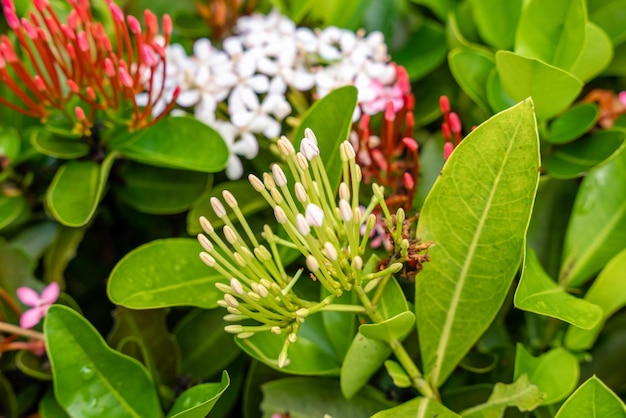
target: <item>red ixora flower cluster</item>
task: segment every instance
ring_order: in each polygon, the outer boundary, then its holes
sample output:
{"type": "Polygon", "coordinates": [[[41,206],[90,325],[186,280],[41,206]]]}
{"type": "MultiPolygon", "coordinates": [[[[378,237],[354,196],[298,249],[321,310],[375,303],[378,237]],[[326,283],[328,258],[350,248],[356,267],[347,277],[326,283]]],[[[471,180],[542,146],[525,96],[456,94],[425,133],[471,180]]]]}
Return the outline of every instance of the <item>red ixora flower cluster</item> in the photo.
{"type": "Polygon", "coordinates": [[[387,201],[387,205],[393,210],[401,207],[407,211],[411,208],[416,189],[419,172],[419,164],[418,145],[413,136],[413,130],[415,125],[413,112],[415,99],[412,93],[408,75],[404,67],[396,65],[396,69],[398,84],[402,91],[402,106],[396,113],[393,102],[388,102],[385,109],[379,135],[372,135],[369,115],[364,114],[359,121],[353,135],[353,144],[358,151],[357,155],[358,161],[362,168],[364,181],[369,183],[373,180],[384,186],[391,194],[387,201]]]}
{"type": "Polygon", "coordinates": [[[73,8],[64,24],[47,0],[33,0],[35,11],[29,13],[28,17],[18,18],[13,0],[2,0],[3,8],[8,25],[15,33],[22,54],[17,53],[9,37],[4,34],[0,39],[0,79],[22,103],[21,107],[0,96],[0,103],[27,115],[47,120],[53,109],[57,109],[75,123],[74,128],[75,134],[90,135],[97,110],[108,112],[126,109],[132,105],[133,111],[127,123],[130,130],[140,129],[155,122],[169,112],[177,94],[171,99],[170,106],[154,119],[151,114],[152,104],[157,102],[164,93],[164,85],[151,82],[158,68],[166,65],[165,48],[169,42],[172,26],[171,18],[165,14],[162,21],[163,37],[159,36],[159,23],[157,17],[147,9],[144,14],[145,31],[134,16],[125,16],[121,9],[111,0],[105,0],[112,15],[115,34],[114,39],[110,39],[101,23],[94,21],[89,0],[67,0],[73,8]],[[140,108],[136,100],[136,95],[144,90],[149,85],[147,106],[140,108]]]}
{"type": "Polygon", "coordinates": [[[440,107],[444,119],[441,126],[441,131],[445,141],[443,152],[444,160],[447,160],[456,146],[458,146],[461,140],[462,126],[459,117],[455,112],[451,112],[450,102],[447,96],[441,96],[439,102],[440,107]]]}

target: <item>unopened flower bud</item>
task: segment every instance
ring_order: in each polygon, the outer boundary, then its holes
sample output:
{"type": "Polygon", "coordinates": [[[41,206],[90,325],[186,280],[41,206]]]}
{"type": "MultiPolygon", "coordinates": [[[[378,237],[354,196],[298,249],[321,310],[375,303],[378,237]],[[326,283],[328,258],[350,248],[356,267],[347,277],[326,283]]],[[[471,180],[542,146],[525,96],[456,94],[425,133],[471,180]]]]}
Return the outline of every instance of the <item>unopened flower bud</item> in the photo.
{"type": "Polygon", "coordinates": [[[251,299],[255,301],[258,301],[262,298],[257,293],[250,291],[247,294],[251,299]]]}
{"type": "Polygon", "coordinates": [[[323,252],[326,257],[330,260],[332,261],[336,261],[338,257],[338,255],[337,251],[335,247],[332,243],[328,242],[327,241],[324,245],[323,252]]]}
{"type": "Polygon", "coordinates": [[[220,282],[216,282],[215,285],[216,288],[223,293],[227,294],[231,294],[232,292],[232,288],[229,286],[225,284],[220,282]]]}
{"type": "Polygon", "coordinates": [[[299,308],[295,313],[296,316],[302,318],[304,318],[308,316],[309,314],[309,310],[306,308],[299,308]]]}
{"type": "Polygon", "coordinates": [[[282,195],[280,193],[277,188],[272,188],[270,194],[275,203],[278,204],[282,203],[283,201],[282,195]]]}
{"type": "Polygon", "coordinates": [[[226,211],[222,203],[217,198],[213,197],[210,200],[211,205],[215,213],[218,218],[222,218],[226,216],[226,211]]]}
{"type": "Polygon", "coordinates": [[[211,234],[214,230],[214,229],[211,224],[206,217],[202,216],[199,219],[200,224],[202,228],[207,234],[211,234]]]}
{"type": "Polygon", "coordinates": [[[268,290],[263,286],[261,285],[260,284],[256,290],[256,293],[262,298],[266,298],[269,294],[268,290]]]}
{"type": "Polygon", "coordinates": [[[287,180],[286,176],[284,172],[278,164],[274,164],[273,166],[272,164],[272,171],[275,184],[280,187],[284,186],[287,184],[287,180]]]}
{"type": "Polygon", "coordinates": [[[344,222],[348,222],[352,220],[353,216],[353,213],[352,208],[349,203],[345,200],[341,199],[339,203],[339,209],[341,217],[344,222]]]}
{"type": "Polygon", "coordinates": [[[263,173],[263,180],[265,187],[269,190],[270,190],[276,187],[276,185],[271,175],[267,173],[263,173]]]}
{"type": "Polygon", "coordinates": [[[286,214],[283,209],[279,206],[275,206],[274,209],[274,215],[279,224],[285,224],[288,220],[288,218],[286,214]]]}
{"type": "Polygon", "coordinates": [[[344,182],[341,182],[339,186],[339,198],[347,201],[350,200],[350,193],[348,185],[344,182]]]}
{"type": "Polygon", "coordinates": [[[447,161],[451,154],[454,149],[454,145],[449,141],[448,141],[444,144],[443,153],[444,161],[447,161]]]}
{"type": "Polygon", "coordinates": [[[255,333],[253,332],[243,332],[238,334],[237,333],[237,338],[242,339],[246,339],[251,337],[254,336],[255,333]]]}
{"type": "Polygon", "coordinates": [[[215,259],[207,253],[205,252],[201,252],[200,254],[200,258],[206,265],[210,267],[214,267],[216,263],[215,259]]]}
{"type": "Polygon", "coordinates": [[[287,337],[290,343],[295,343],[297,339],[297,335],[294,333],[290,333],[287,337]]]}
{"type": "Polygon", "coordinates": [[[230,306],[222,299],[220,299],[216,301],[217,305],[223,308],[227,308],[230,306]]]}
{"type": "Polygon", "coordinates": [[[363,262],[361,257],[359,256],[355,256],[352,261],[351,265],[354,270],[358,270],[359,271],[361,270],[363,266],[363,262]]]}
{"type": "Polygon", "coordinates": [[[352,145],[351,145],[349,141],[345,141],[339,146],[343,148],[343,150],[342,154],[345,155],[346,160],[353,160],[356,158],[356,154],[354,149],[352,145]]]}
{"type": "Polygon", "coordinates": [[[276,142],[281,153],[285,156],[289,156],[295,154],[295,150],[290,140],[283,136],[276,142]]]}
{"type": "Polygon", "coordinates": [[[262,245],[260,245],[260,246],[254,249],[254,254],[258,260],[263,261],[261,262],[270,261],[272,257],[271,254],[267,248],[262,245]]]}
{"type": "Polygon", "coordinates": [[[246,319],[246,317],[242,315],[227,314],[223,316],[223,320],[229,322],[237,322],[246,319]]]}
{"type": "Polygon", "coordinates": [[[234,196],[230,191],[226,190],[225,189],[222,193],[224,200],[227,204],[229,207],[234,208],[238,206],[238,203],[234,196]]]}
{"type": "Polygon", "coordinates": [[[210,253],[214,250],[214,246],[206,236],[202,234],[198,234],[197,237],[198,240],[201,245],[206,252],[210,253]]]}
{"type": "Polygon", "coordinates": [[[306,157],[300,152],[299,151],[296,155],[297,162],[300,169],[304,171],[308,170],[308,162],[306,157]]]}
{"type": "Polygon", "coordinates": [[[235,293],[240,295],[244,293],[244,290],[242,284],[236,278],[232,278],[230,281],[230,286],[233,291],[235,293]]]}
{"type": "Polygon", "coordinates": [[[358,224],[360,224],[361,223],[362,213],[359,207],[356,207],[352,209],[353,213],[353,221],[358,224]]]}
{"type": "Polygon", "coordinates": [[[233,243],[237,242],[237,238],[236,234],[233,229],[230,226],[226,225],[223,228],[223,232],[224,236],[226,239],[230,244],[235,244],[233,243]]]}
{"type": "Polygon", "coordinates": [[[305,156],[307,160],[311,161],[315,157],[319,156],[320,152],[318,146],[314,142],[307,138],[305,138],[301,141],[300,148],[300,152],[305,156]]]}
{"type": "Polygon", "coordinates": [[[305,212],[305,217],[307,221],[310,226],[320,227],[323,225],[324,217],[325,217],[324,212],[320,207],[312,203],[307,205],[305,212]]]}
{"type": "Polygon", "coordinates": [[[313,255],[309,255],[306,259],[306,263],[307,267],[312,273],[316,273],[320,268],[319,262],[317,260],[313,255]]]}
{"type": "Polygon", "coordinates": [[[279,335],[281,332],[281,328],[277,326],[272,326],[270,330],[272,334],[277,335],[279,335]]]}
{"type": "Polygon", "coordinates": [[[294,187],[295,189],[295,194],[298,201],[302,203],[306,203],[308,200],[308,196],[304,187],[300,182],[296,182],[294,187]]]}
{"type": "Polygon", "coordinates": [[[241,267],[245,267],[247,264],[247,263],[243,256],[237,252],[234,252],[233,254],[233,258],[237,264],[241,267]]]}
{"type": "Polygon", "coordinates": [[[251,173],[248,177],[249,181],[254,189],[258,192],[263,192],[261,191],[265,190],[265,186],[261,180],[259,178],[252,174],[251,173]]]}
{"type": "MultiPolygon", "coordinates": [[[[226,304],[226,306],[225,306],[228,312],[233,315],[242,315],[241,311],[236,308],[233,307],[226,304]]],[[[225,301],[221,300],[219,301],[221,301],[225,303],[225,301]]],[[[221,304],[220,306],[222,306],[221,304]]]]}
{"type": "Polygon", "coordinates": [[[231,307],[236,308],[238,307],[239,303],[235,297],[227,293],[225,294],[224,295],[224,299],[227,304],[231,307]]]}
{"type": "Polygon", "coordinates": [[[295,220],[296,226],[299,232],[302,236],[307,236],[310,232],[310,227],[305,217],[301,214],[297,214],[295,220]]]}
{"type": "Polygon", "coordinates": [[[305,138],[308,139],[317,145],[318,143],[318,141],[315,134],[314,133],[311,129],[307,127],[304,131],[305,138]]]}
{"type": "Polygon", "coordinates": [[[243,332],[243,326],[241,325],[228,325],[224,327],[224,331],[228,333],[234,334],[238,334],[242,332],[243,332]]]}
{"type": "Polygon", "coordinates": [[[279,368],[283,368],[286,367],[289,363],[286,350],[284,350],[280,352],[277,362],[277,364],[279,368]]]}

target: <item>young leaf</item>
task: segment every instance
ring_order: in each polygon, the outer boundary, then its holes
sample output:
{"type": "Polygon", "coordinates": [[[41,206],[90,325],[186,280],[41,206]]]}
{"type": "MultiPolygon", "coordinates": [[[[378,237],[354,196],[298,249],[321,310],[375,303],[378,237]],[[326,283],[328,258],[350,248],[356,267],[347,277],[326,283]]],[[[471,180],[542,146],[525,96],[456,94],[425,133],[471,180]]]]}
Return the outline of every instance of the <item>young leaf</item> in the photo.
{"type": "Polygon", "coordinates": [[[566,401],[559,410],[555,418],[587,418],[626,417],[626,408],[623,402],[600,380],[597,377],[593,376],[580,386],[566,401]]]}
{"type": "Polygon", "coordinates": [[[527,375],[523,375],[512,384],[496,383],[492,393],[486,403],[468,409],[461,412],[462,418],[498,418],[503,416],[504,410],[508,407],[517,407],[520,412],[531,411],[538,407],[542,402],[545,395],[534,385],[530,382],[527,375]]]}
{"type": "Polygon", "coordinates": [[[491,0],[471,0],[472,14],[476,23],[477,29],[482,39],[488,44],[496,49],[512,49],[515,36],[515,30],[518,24],[522,10],[523,0],[511,0],[507,1],[491,0]]]}
{"type": "Polygon", "coordinates": [[[217,301],[223,294],[215,288],[215,283],[224,278],[221,274],[203,264],[198,255],[201,248],[195,239],[179,238],[171,238],[152,241],[133,250],[124,256],[113,269],[107,285],[107,293],[113,303],[133,309],[146,309],[175,306],[196,306],[210,309],[217,307],[217,301]]]}
{"type": "Polygon", "coordinates": [[[229,151],[227,146],[222,138],[214,129],[194,118],[188,117],[168,117],[151,126],[143,129],[135,133],[129,142],[125,142],[119,150],[121,154],[136,161],[155,166],[211,173],[220,171],[226,167],[229,151]]]}
{"type": "Polygon", "coordinates": [[[608,36],[603,30],[593,23],[587,21],[586,30],[586,37],[582,52],[578,59],[570,71],[573,75],[586,82],[590,80],[599,74],[608,67],[612,60],[614,55],[612,42],[608,36]]]}
{"type": "Polygon", "coordinates": [[[341,391],[347,399],[351,399],[361,388],[365,386],[374,373],[382,366],[384,362],[390,355],[392,351],[388,343],[375,339],[366,338],[362,333],[357,333],[342,363],[340,379],[341,391]]]}
{"type": "Polygon", "coordinates": [[[624,286],[624,271],[626,271],[626,250],[623,250],[610,261],[594,281],[592,285],[585,295],[585,300],[602,307],[603,313],[601,320],[593,328],[586,330],[574,327],[569,327],[565,336],[565,343],[567,347],[573,350],[587,350],[592,347],[600,332],[606,320],[620,309],[626,305],[626,286],[624,286]]]}
{"type": "Polygon", "coordinates": [[[529,0],[524,8],[517,29],[515,41],[515,52],[525,57],[537,59],[565,70],[569,70],[573,67],[582,51],[586,36],[586,26],[587,20],[585,4],[585,0],[555,0],[548,2],[537,0],[529,0]]]}
{"type": "Polygon", "coordinates": [[[534,357],[527,351],[523,345],[518,343],[515,360],[514,380],[527,375],[530,382],[538,387],[540,391],[546,395],[542,403],[543,405],[552,404],[562,400],[570,394],[576,387],[579,377],[579,366],[578,359],[572,354],[562,348],[555,348],[543,354],[538,357],[534,357]]]}
{"type": "Polygon", "coordinates": [[[363,417],[370,416],[383,409],[388,408],[393,404],[385,398],[384,394],[370,387],[363,388],[353,399],[347,400],[341,394],[337,380],[300,377],[292,377],[265,383],[262,387],[264,395],[261,407],[265,418],[269,418],[275,414],[289,413],[292,417],[320,417],[326,414],[333,417],[363,417]]]}
{"type": "Polygon", "coordinates": [[[618,253],[626,247],[626,242],[623,238],[626,234],[626,184],[623,180],[626,176],[626,150],[623,148],[614,158],[590,171],[583,180],[578,191],[566,233],[559,281],[566,286],[579,286],[584,283],[601,269],[618,253]]]}
{"type": "Polygon", "coordinates": [[[374,339],[382,341],[403,340],[411,331],[415,322],[415,315],[409,311],[405,311],[391,318],[387,319],[382,322],[374,324],[364,324],[359,327],[359,331],[365,338],[374,339]]]}
{"type": "Polygon", "coordinates": [[[395,407],[381,411],[372,416],[371,418],[428,418],[432,417],[443,418],[460,418],[460,416],[447,408],[437,401],[429,398],[418,397],[395,407]]]}
{"type": "Polygon", "coordinates": [[[558,117],[551,122],[549,129],[549,134],[543,139],[547,142],[554,144],[561,144],[569,142],[581,136],[594,127],[597,122],[599,114],[599,106],[595,103],[579,103],[574,105],[558,117]]]}
{"type": "Polygon", "coordinates": [[[196,385],[182,393],[177,399],[166,418],[205,418],[211,410],[220,397],[230,385],[230,379],[227,372],[223,371],[220,383],[207,383],[196,385]]]}
{"type": "Polygon", "coordinates": [[[416,235],[424,241],[435,243],[429,250],[430,260],[416,279],[415,305],[418,331],[425,372],[432,385],[440,386],[491,323],[503,302],[521,260],[525,238],[539,177],[539,160],[538,139],[531,100],[527,100],[495,116],[470,133],[453,152],[425,202],[421,212],[416,235]]]}
{"type": "Polygon", "coordinates": [[[488,78],[495,65],[493,54],[482,49],[466,47],[460,47],[452,50],[448,55],[448,60],[451,72],[462,89],[470,98],[486,112],[489,108],[486,91],[486,86],[488,78]]]}
{"type": "Polygon", "coordinates": [[[44,323],[47,353],[50,359],[53,374],[55,394],[58,401],[72,416],[89,417],[100,417],[104,414],[117,417],[157,417],[161,415],[158,399],[152,382],[146,370],[136,361],[109,348],[93,326],[73,310],[64,306],[54,305],[49,310],[44,323]]]}
{"type": "Polygon", "coordinates": [[[394,383],[394,385],[400,388],[409,388],[412,384],[410,378],[400,364],[392,360],[387,360],[383,363],[387,371],[387,372],[392,379],[394,383]]]}
{"type": "Polygon", "coordinates": [[[569,294],[561,287],[556,284],[543,270],[533,250],[528,248],[525,259],[522,274],[514,299],[515,306],[519,309],[560,319],[581,328],[588,329],[592,328],[601,320],[602,310],[599,306],[569,294]]]}
{"type": "Polygon", "coordinates": [[[534,102],[538,119],[548,119],[556,115],[568,107],[576,98],[582,89],[582,82],[568,72],[534,58],[528,58],[516,53],[501,50],[496,53],[496,66],[503,91],[513,99],[518,100],[531,96],[534,102]]]}

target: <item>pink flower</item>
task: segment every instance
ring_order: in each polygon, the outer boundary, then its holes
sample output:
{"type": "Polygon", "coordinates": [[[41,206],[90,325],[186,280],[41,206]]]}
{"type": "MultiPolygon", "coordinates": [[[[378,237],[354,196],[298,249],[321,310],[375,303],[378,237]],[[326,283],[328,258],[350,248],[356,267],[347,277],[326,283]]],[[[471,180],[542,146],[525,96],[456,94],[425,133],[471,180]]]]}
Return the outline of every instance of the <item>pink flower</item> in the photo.
{"type": "Polygon", "coordinates": [[[33,307],[23,313],[20,319],[20,326],[23,328],[32,328],[45,316],[49,308],[58,298],[60,291],[58,283],[52,281],[42,292],[40,297],[32,288],[24,287],[18,288],[16,292],[18,297],[23,304],[33,307]]]}

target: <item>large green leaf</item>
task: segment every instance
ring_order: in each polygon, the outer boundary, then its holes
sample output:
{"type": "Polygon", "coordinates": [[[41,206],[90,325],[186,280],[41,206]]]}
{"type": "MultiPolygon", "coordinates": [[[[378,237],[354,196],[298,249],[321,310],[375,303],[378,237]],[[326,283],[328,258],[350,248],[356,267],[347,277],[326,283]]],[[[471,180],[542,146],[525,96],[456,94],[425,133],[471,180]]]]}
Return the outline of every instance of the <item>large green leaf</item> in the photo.
{"type": "Polygon", "coordinates": [[[181,353],[181,371],[183,375],[189,375],[198,380],[208,378],[227,367],[241,352],[239,348],[234,341],[234,335],[224,332],[224,326],[228,324],[223,320],[224,313],[223,309],[206,310],[196,309],[185,316],[177,325],[174,331],[181,353]]]}
{"type": "Polygon", "coordinates": [[[482,49],[465,47],[454,48],[449,54],[448,58],[450,69],[456,80],[467,95],[486,112],[489,108],[486,90],[487,81],[491,72],[495,65],[493,54],[482,49]]]}
{"type": "Polygon", "coordinates": [[[529,0],[525,6],[518,25],[515,41],[515,52],[525,57],[538,59],[565,70],[571,69],[581,53],[586,37],[586,25],[587,21],[585,0],[554,0],[547,2],[540,0],[529,0]]]}
{"type": "Polygon", "coordinates": [[[47,353],[50,359],[53,374],[55,395],[58,401],[72,417],[101,417],[105,415],[119,417],[157,417],[161,415],[158,398],[152,381],[147,372],[138,362],[109,348],[93,326],[73,310],[64,306],[54,305],[49,310],[44,323],[47,353]]]}
{"type": "Polygon", "coordinates": [[[600,28],[591,22],[587,22],[586,29],[586,37],[582,52],[575,64],[570,70],[571,73],[583,81],[589,81],[602,72],[611,62],[613,58],[613,45],[607,34],[600,28]]]}
{"type": "Polygon", "coordinates": [[[444,31],[440,24],[428,19],[424,19],[422,23],[406,42],[404,47],[400,50],[393,53],[392,58],[394,62],[405,67],[412,81],[418,80],[439,66],[444,61],[447,50],[445,35],[444,31]]]}
{"type": "Polygon", "coordinates": [[[623,180],[626,176],[626,152],[623,148],[613,159],[591,170],[583,180],[579,189],[566,233],[560,277],[560,281],[569,286],[579,286],[604,267],[609,260],[626,247],[625,235],[626,237],[626,184],[623,180]]]}
{"type": "Polygon", "coordinates": [[[122,184],[115,188],[116,194],[125,202],[136,209],[145,213],[154,214],[172,214],[186,211],[206,188],[210,175],[204,173],[150,166],[136,163],[132,163],[122,168],[118,174],[122,184]]]}
{"type": "Polygon", "coordinates": [[[178,397],[174,405],[168,414],[166,418],[206,418],[206,417],[220,397],[230,385],[230,379],[228,373],[224,370],[220,383],[205,383],[193,386],[178,397]]]}
{"type": "Polygon", "coordinates": [[[585,295],[585,300],[602,307],[603,313],[601,321],[593,328],[586,330],[570,326],[565,335],[565,343],[568,348],[575,350],[586,350],[592,347],[600,332],[606,320],[617,311],[626,305],[626,290],[624,274],[626,270],[626,250],[623,250],[611,260],[601,272],[585,295]]]}
{"type": "Polygon", "coordinates": [[[44,154],[54,158],[67,159],[76,159],[85,156],[89,153],[89,145],[81,138],[69,138],[57,135],[54,134],[44,129],[35,129],[30,136],[31,143],[36,150],[44,154]]]}
{"type": "Polygon", "coordinates": [[[217,301],[224,295],[215,288],[216,281],[224,280],[222,275],[202,263],[198,256],[201,248],[195,239],[179,238],[173,238],[153,241],[136,248],[124,256],[114,268],[108,281],[107,292],[112,302],[133,309],[146,309],[173,306],[194,306],[206,308],[217,308],[217,301]]]}
{"type": "Polygon", "coordinates": [[[352,117],[357,101],[357,89],[353,86],[346,86],[334,90],[320,100],[315,102],[303,117],[299,125],[293,134],[292,141],[297,148],[304,137],[305,128],[310,128],[316,135],[321,156],[328,175],[329,180],[334,190],[338,187],[341,175],[341,163],[339,149],[340,144],[347,139],[352,125],[352,117]]]}
{"type": "Polygon", "coordinates": [[[590,10],[589,19],[607,33],[614,45],[621,45],[626,39],[626,25],[623,24],[626,20],[626,0],[603,0],[600,7],[590,10]]]}
{"type": "Polygon", "coordinates": [[[418,397],[395,407],[381,411],[372,416],[371,418],[428,418],[432,417],[443,418],[459,418],[460,416],[445,407],[437,401],[429,398],[418,397]]]}
{"type": "Polygon", "coordinates": [[[416,234],[424,241],[435,244],[429,251],[430,261],[416,278],[416,291],[415,304],[418,330],[425,372],[432,385],[440,386],[491,323],[500,307],[521,261],[525,238],[539,177],[539,157],[538,140],[532,102],[527,100],[493,117],[469,134],[453,152],[423,206],[416,234]]]}
{"type": "Polygon", "coordinates": [[[518,54],[507,51],[497,51],[496,56],[496,66],[501,84],[505,93],[515,100],[521,100],[532,95],[538,119],[547,119],[553,117],[566,108],[576,99],[582,88],[582,82],[568,72],[534,58],[528,58],[518,54]]]}
{"type": "Polygon", "coordinates": [[[484,41],[496,49],[512,49],[515,37],[515,32],[522,10],[523,0],[511,0],[507,1],[493,0],[470,0],[472,8],[472,12],[479,34],[484,41]]]}
{"type": "Polygon", "coordinates": [[[52,390],[48,390],[41,400],[39,406],[39,413],[41,414],[41,418],[70,418],[66,411],[60,406],[55,398],[52,390]]]}
{"type": "Polygon", "coordinates": [[[126,142],[119,150],[121,154],[136,161],[151,165],[210,173],[220,171],[226,167],[229,151],[227,146],[219,134],[207,125],[194,118],[188,117],[167,117],[157,123],[134,134],[130,142],[126,142]]]}
{"type": "Polygon", "coordinates": [[[9,196],[0,195],[0,230],[4,228],[10,224],[21,215],[27,207],[27,201],[25,197],[21,196],[7,197],[9,196]]]}
{"type": "Polygon", "coordinates": [[[538,387],[546,396],[541,403],[545,405],[558,402],[567,397],[577,386],[580,373],[578,359],[573,354],[562,348],[555,348],[537,357],[533,357],[525,348],[523,345],[518,343],[515,360],[514,380],[527,375],[530,382],[538,387]]]}
{"type": "Polygon", "coordinates": [[[626,417],[626,408],[623,402],[600,380],[597,377],[593,376],[580,386],[567,400],[560,408],[555,418],[613,418],[626,417]]]}
{"type": "Polygon", "coordinates": [[[602,315],[602,310],[599,306],[569,294],[561,287],[556,284],[543,270],[533,250],[527,249],[522,275],[514,299],[515,306],[520,309],[551,317],[557,318],[581,328],[590,329],[600,322],[602,315]]]}
{"type": "Polygon", "coordinates": [[[277,414],[288,413],[289,417],[296,418],[321,417],[327,414],[332,417],[351,418],[369,417],[378,411],[388,408],[394,404],[385,398],[384,394],[370,387],[366,387],[356,395],[353,399],[347,400],[341,394],[337,380],[300,377],[292,377],[265,383],[262,387],[264,395],[261,407],[263,414],[263,418],[269,418],[277,414]]]}
{"type": "Polygon", "coordinates": [[[499,418],[503,416],[504,412],[507,407],[517,407],[521,412],[533,410],[539,406],[543,400],[544,396],[537,386],[533,385],[529,380],[527,375],[523,375],[514,382],[510,384],[496,383],[492,393],[486,402],[461,412],[462,418],[499,418]]]}

